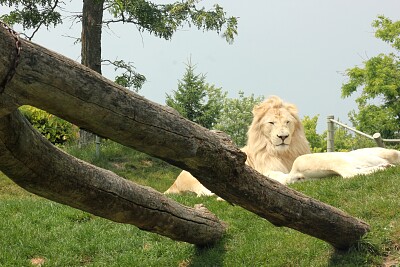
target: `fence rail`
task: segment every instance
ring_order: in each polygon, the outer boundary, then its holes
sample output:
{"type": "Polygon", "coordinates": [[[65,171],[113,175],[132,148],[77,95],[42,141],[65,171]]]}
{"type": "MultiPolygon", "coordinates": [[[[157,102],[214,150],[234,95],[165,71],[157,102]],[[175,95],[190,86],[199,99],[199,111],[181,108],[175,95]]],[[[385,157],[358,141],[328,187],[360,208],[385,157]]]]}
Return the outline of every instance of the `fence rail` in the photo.
{"type": "Polygon", "coordinates": [[[334,150],[334,130],[335,132],[334,124],[336,124],[342,127],[352,131],[365,137],[375,141],[378,147],[385,147],[384,142],[400,142],[400,139],[385,139],[381,138],[381,134],[380,133],[376,133],[372,135],[372,136],[357,130],[347,125],[335,120],[333,115],[331,115],[327,117],[328,130],[327,139],[327,152],[333,152],[334,150]]]}

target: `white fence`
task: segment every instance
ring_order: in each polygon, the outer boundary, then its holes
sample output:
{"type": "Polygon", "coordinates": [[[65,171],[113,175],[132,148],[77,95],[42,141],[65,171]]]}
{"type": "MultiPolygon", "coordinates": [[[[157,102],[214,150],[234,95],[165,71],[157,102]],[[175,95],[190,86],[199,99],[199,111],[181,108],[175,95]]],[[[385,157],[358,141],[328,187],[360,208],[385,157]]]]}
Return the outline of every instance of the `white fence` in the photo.
{"type": "Polygon", "coordinates": [[[384,142],[400,142],[400,139],[385,139],[381,138],[381,134],[380,133],[376,133],[371,136],[346,125],[338,121],[334,120],[334,116],[331,115],[327,117],[328,130],[327,137],[327,152],[333,152],[334,150],[334,133],[335,129],[334,125],[335,123],[340,126],[370,139],[374,140],[379,147],[385,147],[384,142]]]}

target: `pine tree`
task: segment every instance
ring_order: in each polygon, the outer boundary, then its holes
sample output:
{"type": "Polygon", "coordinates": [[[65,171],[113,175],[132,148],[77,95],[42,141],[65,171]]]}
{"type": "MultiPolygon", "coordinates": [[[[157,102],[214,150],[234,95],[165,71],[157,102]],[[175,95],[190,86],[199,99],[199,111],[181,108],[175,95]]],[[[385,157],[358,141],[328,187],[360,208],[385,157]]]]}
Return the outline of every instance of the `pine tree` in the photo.
{"type": "Polygon", "coordinates": [[[223,93],[221,88],[217,88],[213,85],[206,84],[206,76],[203,74],[194,74],[195,67],[190,60],[186,65],[186,71],[182,80],[178,81],[178,89],[173,91],[172,95],[166,95],[166,104],[179,112],[184,117],[209,129],[211,129],[219,118],[221,110],[223,106],[223,101],[227,93],[223,93]]]}

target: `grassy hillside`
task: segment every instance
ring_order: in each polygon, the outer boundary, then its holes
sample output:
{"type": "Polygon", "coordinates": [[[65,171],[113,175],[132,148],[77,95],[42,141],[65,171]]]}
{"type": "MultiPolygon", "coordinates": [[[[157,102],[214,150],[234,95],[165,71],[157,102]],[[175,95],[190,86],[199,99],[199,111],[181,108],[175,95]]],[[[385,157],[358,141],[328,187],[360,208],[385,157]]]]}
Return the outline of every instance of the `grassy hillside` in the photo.
{"type": "MultiPolygon", "coordinates": [[[[297,190],[341,209],[368,222],[372,228],[359,245],[346,252],[337,252],[327,243],[287,228],[277,228],[265,220],[237,206],[232,206],[225,202],[219,202],[209,197],[198,198],[193,195],[173,196],[177,201],[190,206],[202,202],[221,219],[228,223],[229,228],[225,238],[217,245],[211,248],[199,249],[192,245],[173,241],[158,235],[140,231],[134,226],[115,223],[60,204],[55,203],[28,193],[17,186],[5,176],[0,173],[0,266],[32,266],[31,261],[44,262],[43,266],[209,266],[383,266],[393,266],[400,264],[400,166],[372,175],[345,180],[338,177],[317,181],[312,181],[291,185],[297,190]]],[[[87,149],[83,150],[69,149],[69,152],[95,164],[112,170],[121,176],[141,184],[151,186],[160,191],[167,189],[173,182],[179,170],[161,161],[109,142],[104,145],[101,159],[95,160],[93,150],[87,149]]]]}

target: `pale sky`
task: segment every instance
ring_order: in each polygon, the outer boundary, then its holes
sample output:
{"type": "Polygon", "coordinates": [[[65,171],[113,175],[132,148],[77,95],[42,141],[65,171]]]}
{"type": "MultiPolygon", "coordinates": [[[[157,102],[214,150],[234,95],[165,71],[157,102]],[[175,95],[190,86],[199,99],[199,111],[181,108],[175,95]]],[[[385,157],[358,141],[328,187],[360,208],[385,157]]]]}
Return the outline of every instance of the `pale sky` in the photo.
{"type": "MultiPolygon", "coordinates": [[[[183,27],[168,41],[138,31],[135,26],[119,24],[103,31],[103,59],[121,59],[134,62],[138,72],[145,75],[148,80],[139,93],[154,102],[165,104],[165,94],[177,89],[177,84],[185,72],[185,64],[189,58],[197,65],[195,72],[206,74],[206,81],[229,92],[229,97],[237,97],[240,90],[244,91],[246,95],[277,95],[284,99],[297,105],[301,117],[319,115],[318,132],[326,130],[326,116],[333,115],[348,124],[348,112],[356,107],[353,97],[349,99],[341,99],[341,86],[347,79],[341,74],[347,69],[357,65],[362,66],[362,62],[373,56],[391,51],[389,45],[375,38],[371,24],[378,15],[384,15],[395,21],[400,19],[400,0],[274,0],[263,0],[245,1],[233,0],[211,1],[202,1],[208,6],[217,3],[223,6],[228,15],[238,17],[238,34],[232,46],[214,32],[203,32],[193,28],[183,27]]],[[[55,29],[43,30],[36,35],[33,41],[80,62],[80,45],[74,45],[74,40],[65,36],[80,37],[80,24],[74,24],[67,19],[65,24],[55,29]]],[[[80,11],[82,2],[67,3],[66,10],[80,11]]],[[[113,68],[103,68],[103,74],[110,79],[114,78],[113,68]]],[[[158,0],[153,2],[170,2],[158,0]]],[[[3,7],[0,14],[4,12],[3,7]]]]}

